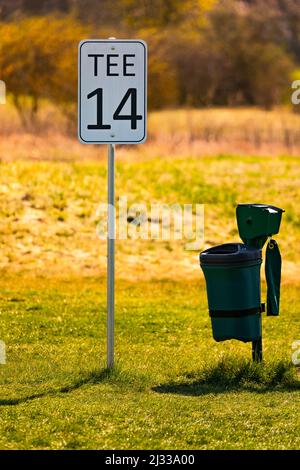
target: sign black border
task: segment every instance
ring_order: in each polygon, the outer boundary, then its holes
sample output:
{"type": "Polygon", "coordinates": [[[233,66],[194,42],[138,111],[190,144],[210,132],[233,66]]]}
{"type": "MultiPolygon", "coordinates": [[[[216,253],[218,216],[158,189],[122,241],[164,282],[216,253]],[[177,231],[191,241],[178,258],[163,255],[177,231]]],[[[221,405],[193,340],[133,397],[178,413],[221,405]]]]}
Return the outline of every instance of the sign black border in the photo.
{"type": "Polygon", "coordinates": [[[84,40],[80,43],[79,50],[79,68],[78,73],[78,105],[79,109],[78,130],[78,135],[83,143],[90,144],[133,144],[144,143],[146,136],[146,125],[147,115],[146,117],[147,109],[146,103],[147,101],[147,82],[146,78],[147,62],[147,49],[144,42],[140,40],[84,40]],[[144,114],[144,133],[142,139],[135,141],[98,141],[87,141],[81,137],[81,69],[81,50],[82,46],[87,43],[139,43],[143,45],[144,51],[144,114]]]}

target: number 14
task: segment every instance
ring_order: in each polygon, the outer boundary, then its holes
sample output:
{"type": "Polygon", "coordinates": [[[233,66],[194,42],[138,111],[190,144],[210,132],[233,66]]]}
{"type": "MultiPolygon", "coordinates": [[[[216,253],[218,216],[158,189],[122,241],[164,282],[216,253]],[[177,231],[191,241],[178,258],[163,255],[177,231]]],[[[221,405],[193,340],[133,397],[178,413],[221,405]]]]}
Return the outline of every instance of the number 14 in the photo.
{"type": "MultiPolygon", "coordinates": [[[[129,88],[125,94],[113,115],[113,120],[131,120],[131,129],[133,130],[137,129],[137,120],[141,120],[142,116],[137,114],[137,88],[129,88]],[[120,114],[122,110],[126,103],[130,99],[131,105],[131,113],[128,115],[122,115],[120,114]]],[[[93,91],[87,95],[88,100],[96,95],[97,103],[97,124],[90,124],[86,127],[89,129],[94,129],[98,130],[107,129],[111,129],[111,125],[103,123],[103,88],[98,88],[93,91]]]]}

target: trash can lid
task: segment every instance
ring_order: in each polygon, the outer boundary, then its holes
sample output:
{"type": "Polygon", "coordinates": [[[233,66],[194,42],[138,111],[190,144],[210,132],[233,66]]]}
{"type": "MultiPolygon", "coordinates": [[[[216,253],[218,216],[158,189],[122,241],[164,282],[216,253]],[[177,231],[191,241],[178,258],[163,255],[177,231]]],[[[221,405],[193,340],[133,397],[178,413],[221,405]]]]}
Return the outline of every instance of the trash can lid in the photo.
{"type": "Polygon", "coordinates": [[[260,262],[262,261],[262,253],[260,248],[251,247],[241,243],[228,243],[220,245],[207,249],[200,254],[200,264],[231,264],[250,261],[249,262],[257,261],[260,262]]]}

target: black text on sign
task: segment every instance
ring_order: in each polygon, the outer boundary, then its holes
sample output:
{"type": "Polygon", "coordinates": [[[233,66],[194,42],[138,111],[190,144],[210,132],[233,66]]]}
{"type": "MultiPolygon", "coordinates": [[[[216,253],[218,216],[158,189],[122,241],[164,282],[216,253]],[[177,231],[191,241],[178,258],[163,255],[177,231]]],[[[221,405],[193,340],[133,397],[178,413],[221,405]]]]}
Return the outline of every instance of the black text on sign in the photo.
{"type": "Polygon", "coordinates": [[[135,40],[87,40],[81,42],[79,46],[79,138],[84,143],[143,143],[146,138],[146,104],[147,48],[143,41],[135,40]]]}

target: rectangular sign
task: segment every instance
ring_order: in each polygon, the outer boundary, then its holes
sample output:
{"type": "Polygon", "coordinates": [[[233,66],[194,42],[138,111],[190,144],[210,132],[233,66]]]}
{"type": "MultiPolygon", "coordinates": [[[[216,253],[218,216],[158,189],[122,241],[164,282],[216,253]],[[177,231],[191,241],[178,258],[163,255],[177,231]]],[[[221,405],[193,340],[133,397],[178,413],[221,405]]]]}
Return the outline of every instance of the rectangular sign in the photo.
{"type": "Polygon", "coordinates": [[[85,40],[80,42],[79,47],[78,105],[78,134],[81,142],[90,144],[113,143],[135,144],[144,142],[146,138],[147,98],[147,44],[141,40],[108,40],[85,40]]]}

